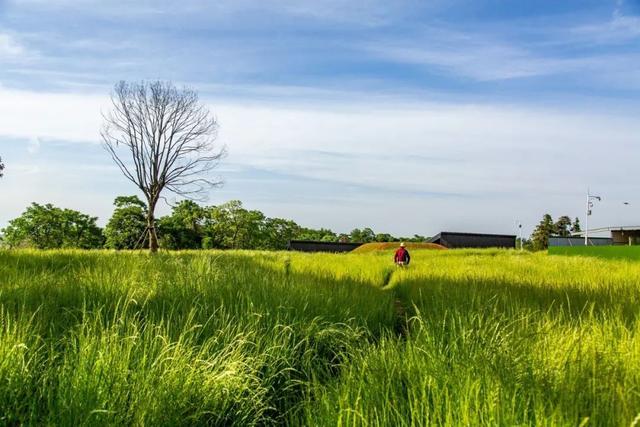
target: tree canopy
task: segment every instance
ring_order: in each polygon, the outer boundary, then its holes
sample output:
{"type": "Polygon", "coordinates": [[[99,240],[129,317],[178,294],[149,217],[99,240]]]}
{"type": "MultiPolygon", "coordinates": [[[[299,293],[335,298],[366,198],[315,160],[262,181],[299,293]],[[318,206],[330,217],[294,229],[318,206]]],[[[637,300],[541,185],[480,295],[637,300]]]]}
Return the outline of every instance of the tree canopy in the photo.
{"type": "Polygon", "coordinates": [[[115,209],[105,228],[104,233],[106,237],[106,242],[105,247],[112,249],[137,249],[146,247],[147,232],[147,209],[145,203],[136,196],[120,196],[115,199],[114,203],[115,209]]]}
{"type": "Polygon", "coordinates": [[[550,214],[545,214],[540,222],[536,227],[531,236],[531,242],[533,250],[543,250],[549,247],[549,237],[553,236],[568,237],[573,233],[580,231],[580,225],[578,217],[572,224],[570,217],[566,216],[561,216],[554,222],[550,214]]]}
{"type": "Polygon", "coordinates": [[[92,249],[104,247],[104,237],[101,230],[96,224],[97,218],[79,212],[74,210],[57,208],[50,204],[42,205],[34,203],[17,218],[10,221],[8,226],[2,230],[3,234],[3,244],[12,247],[32,247],[40,249],[76,248],[85,249],[92,249]]]}
{"type": "MultiPolygon", "coordinates": [[[[285,250],[290,240],[308,240],[332,242],[351,242],[364,243],[374,241],[426,241],[425,237],[417,235],[413,237],[395,237],[387,233],[376,233],[370,228],[356,228],[350,234],[338,233],[326,228],[317,229],[299,226],[295,221],[282,218],[270,218],[260,211],[245,208],[240,200],[232,200],[217,206],[202,206],[191,200],[184,200],[173,206],[170,214],[154,220],[158,231],[159,247],[170,250],[191,249],[248,249],[285,250]]],[[[147,204],[136,195],[117,197],[114,201],[114,210],[106,225],[103,233],[96,224],[96,219],[80,212],[55,207],[49,204],[44,206],[34,203],[19,217],[11,221],[4,231],[4,245],[11,247],[30,247],[46,249],[63,248],[79,248],[140,249],[146,247],[148,242],[147,204]]]]}

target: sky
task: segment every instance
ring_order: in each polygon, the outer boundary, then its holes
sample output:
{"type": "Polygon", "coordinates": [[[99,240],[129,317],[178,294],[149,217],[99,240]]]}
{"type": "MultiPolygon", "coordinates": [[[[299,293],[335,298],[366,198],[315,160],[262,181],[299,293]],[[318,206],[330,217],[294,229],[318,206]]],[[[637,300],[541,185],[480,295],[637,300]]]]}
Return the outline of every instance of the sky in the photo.
{"type": "MultiPolygon", "coordinates": [[[[136,193],[102,148],[99,133],[115,82],[165,80],[195,89],[220,123],[217,143],[229,152],[215,173],[224,180],[224,187],[210,191],[207,204],[216,205],[235,198],[269,216],[289,218],[309,227],[328,227],[340,233],[364,226],[398,235],[432,235],[440,231],[515,233],[518,221],[527,235],[544,214],[578,216],[584,224],[586,189],[602,197],[589,220],[592,227],[640,224],[640,0],[520,1],[492,0],[325,0],[303,1],[269,0],[184,0],[178,3],[162,0],[0,0],[0,155],[7,167],[0,183],[0,228],[35,201],[88,212],[104,224],[111,214],[115,196],[136,193]]],[[[163,204],[161,214],[171,209],[163,204]]]]}

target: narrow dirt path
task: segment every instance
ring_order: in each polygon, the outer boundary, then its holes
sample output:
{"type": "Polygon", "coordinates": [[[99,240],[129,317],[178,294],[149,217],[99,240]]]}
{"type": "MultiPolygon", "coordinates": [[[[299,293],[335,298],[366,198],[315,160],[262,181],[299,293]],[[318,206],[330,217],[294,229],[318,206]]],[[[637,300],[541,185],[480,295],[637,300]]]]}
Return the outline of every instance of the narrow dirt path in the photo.
{"type": "MultiPolygon", "coordinates": [[[[408,325],[409,311],[407,305],[401,298],[396,295],[396,297],[393,302],[394,322],[394,331],[398,337],[404,338],[408,336],[409,330],[408,325]]],[[[386,270],[383,281],[381,288],[390,292],[397,293],[389,287],[393,277],[396,272],[395,268],[394,270],[386,270]]]]}

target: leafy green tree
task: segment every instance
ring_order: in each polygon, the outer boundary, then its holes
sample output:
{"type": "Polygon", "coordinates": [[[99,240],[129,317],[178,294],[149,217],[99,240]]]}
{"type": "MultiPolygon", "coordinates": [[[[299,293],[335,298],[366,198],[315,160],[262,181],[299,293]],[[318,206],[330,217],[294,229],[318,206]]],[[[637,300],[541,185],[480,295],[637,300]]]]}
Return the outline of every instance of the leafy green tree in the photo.
{"type": "Polygon", "coordinates": [[[350,242],[360,243],[364,243],[362,240],[362,230],[358,228],[354,228],[349,234],[349,238],[350,242]]]}
{"type": "Polygon", "coordinates": [[[545,214],[543,218],[539,224],[535,228],[531,236],[532,245],[534,250],[543,250],[548,248],[549,238],[555,231],[555,225],[552,218],[550,214],[545,214]]]}
{"type": "Polygon", "coordinates": [[[561,237],[567,237],[571,235],[571,231],[572,225],[571,219],[567,216],[560,216],[554,225],[553,233],[561,237]]]}
{"type": "Polygon", "coordinates": [[[332,230],[323,228],[317,229],[305,228],[301,228],[299,235],[296,238],[300,240],[320,241],[329,242],[334,242],[338,241],[338,236],[332,230]]]}
{"type": "Polygon", "coordinates": [[[375,240],[377,242],[390,242],[394,241],[394,237],[387,233],[378,233],[377,235],[376,233],[375,240]]]}
{"type": "Polygon", "coordinates": [[[238,200],[233,200],[216,207],[208,207],[207,212],[204,229],[205,236],[203,242],[203,247],[210,248],[245,249],[258,248],[264,240],[264,223],[265,217],[262,212],[255,210],[246,210],[238,200]]]}
{"type": "Polygon", "coordinates": [[[106,243],[105,246],[112,249],[139,249],[147,246],[148,231],[147,226],[147,209],[145,203],[136,196],[120,196],[114,200],[115,209],[105,228],[106,243]]]}
{"type": "Polygon", "coordinates": [[[376,235],[371,228],[368,227],[361,230],[357,228],[351,231],[350,238],[352,242],[361,243],[367,243],[375,241],[376,235]]]}
{"type": "Polygon", "coordinates": [[[413,237],[406,237],[394,238],[393,242],[394,241],[411,242],[418,242],[418,243],[422,242],[426,242],[430,239],[429,238],[421,235],[416,234],[415,233],[413,237]]]}
{"type": "Polygon", "coordinates": [[[264,241],[260,248],[267,249],[282,250],[286,249],[289,241],[297,238],[300,232],[300,226],[293,221],[279,218],[267,218],[264,223],[264,241]]]}
{"type": "Polygon", "coordinates": [[[190,200],[184,200],[173,207],[171,215],[165,216],[159,219],[158,224],[160,246],[166,249],[195,249],[202,248],[204,225],[207,213],[205,209],[194,202],[190,200]]]}
{"type": "Polygon", "coordinates": [[[578,217],[576,217],[571,227],[571,232],[573,233],[577,233],[582,231],[581,228],[580,221],[578,217]]]}
{"type": "Polygon", "coordinates": [[[100,248],[104,243],[104,237],[102,231],[96,224],[97,218],[82,213],[74,210],[57,208],[50,204],[42,205],[34,203],[20,216],[10,221],[8,226],[2,230],[4,243],[10,247],[32,247],[40,249],[47,249],[70,248],[91,249],[100,248]]]}
{"type": "Polygon", "coordinates": [[[320,241],[325,242],[336,242],[336,236],[328,233],[326,234],[325,234],[321,237],[320,241]]]}
{"type": "Polygon", "coordinates": [[[530,251],[534,250],[532,240],[527,238],[523,238],[517,237],[516,240],[516,249],[520,249],[522,242],[522,248],[525,250],[530,251]]]}

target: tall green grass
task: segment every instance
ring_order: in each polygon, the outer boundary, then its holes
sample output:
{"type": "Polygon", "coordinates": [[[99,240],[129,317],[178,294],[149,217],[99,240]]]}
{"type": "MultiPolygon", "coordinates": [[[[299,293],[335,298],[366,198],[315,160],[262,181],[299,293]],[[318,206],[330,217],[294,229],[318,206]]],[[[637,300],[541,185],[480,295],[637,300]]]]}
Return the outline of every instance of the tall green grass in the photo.
{"type": "Polygon", "coordinates": [[[550,247],[548,251],[550,255],[584,256],[610,259],[619,259],[640,260],[640,246],[624,246],[594,246],[550,247]]]}
{"type": "Polygon", "coordinates": [[[144,253],[0,251],[0,425],[413,425],[631,425],[640,412],[640,327],[638,323],[640,267],[633,262],[526,254],[511,251],[487,250],[479,251],[414,251],[411,268],[394,269],[387,253],[333,255],[254,252],[176,252],[150,257],[144,253]]]}

